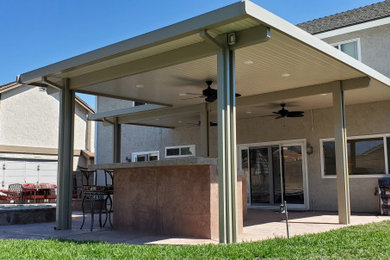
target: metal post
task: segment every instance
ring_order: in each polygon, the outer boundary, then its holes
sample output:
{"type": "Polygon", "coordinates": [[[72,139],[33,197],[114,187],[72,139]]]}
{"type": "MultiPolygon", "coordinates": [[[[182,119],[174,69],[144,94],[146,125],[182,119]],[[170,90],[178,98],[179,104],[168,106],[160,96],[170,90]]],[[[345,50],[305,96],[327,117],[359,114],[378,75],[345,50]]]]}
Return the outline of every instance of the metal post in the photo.
{"type": "Polygon", "coordinates": [[[236,151],[236,125],[235,92],[234,59],[234,51],[227,47],[220,50],[217,55],[218,63],[218,164],[219,186],[219,227],[220,243],[232,243],[237,242],[238,238],[237,184],[236,151]]]}
{"type": "Polygon", "coordinates": [[[114,124],[113,139],[113,162],[116,163],[120,163],[121,159],[121,126],[118,122],[118,118],[116,116],[114,124]]]}
{"type": "Polygon", "coordinates": [[[209,115],[208,104],[205,102],[202,106],[200,114],[200,148],[199,155],[203,157],[209,157],[209,130],[210,124],[209,115]]]}
{"type": "Polygon", "coordinates": [[[334,88],[333,93],[334,126],[335,143],[336,161],[337,185],[337,189],[339,221],[340,224],[350,224],[350,197],[349,184],[348,161],[347,151],[346,128],[345,111],[344,96],[344,92],[342,88],[342,84],[340,81],[338,86],[334,88]]]}
{"type": "Polygon", "coordinates": [[[74,134],[74,120],[75,98],[75,92],[69,88],[69,79],[63,79],[63,88],[61,92],[59,120],[59,131],[58,154],[58,172],[57,176],[58,190],[57,202],[56,221],[56,229],[63,230],[72,228],[72,186],[73,156],[74,134]]]}

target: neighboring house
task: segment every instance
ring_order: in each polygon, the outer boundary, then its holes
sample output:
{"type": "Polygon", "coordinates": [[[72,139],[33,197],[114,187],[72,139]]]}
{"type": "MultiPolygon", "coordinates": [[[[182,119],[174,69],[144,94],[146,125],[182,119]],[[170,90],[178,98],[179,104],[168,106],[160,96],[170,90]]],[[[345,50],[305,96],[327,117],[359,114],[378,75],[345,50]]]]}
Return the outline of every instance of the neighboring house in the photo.
{"type": "MultiPolygon", "coordinates": [[[[58,93],[53,95],[48,95],[45,88],[22,85],[13,82],[0,87],[0,188],[7,188],[10,183],[34,183],[38,182],[45,183],[57,183],[57,170],[59,106],[58,93]]],[[[93,162],[94,152],[94,124],[87,121],[87,115],[95,111],[79,98],[76,96],[75,116],[74,159],[74,170],[79,166],[86,166],[93,162]]]]}
{"type": "MultiPolygon", "coordinates": [[[[249,206],[265,208],[276,208],[280,205],[281,189],[280,178],[282,165],[286,197],[290,208],[337,211],[337,199],[335,171],[335,154],[333,134],[333,122],[331,97],[324,97],[327,105],[319,104],[307,97],[280,101],[286,103],[287,109],[298,110],[301,103],[310,104],[312,109],[306,109],[304,118],[284,118],[279,120],[269,117],[250,115],[256,111],[247,111],[245,116],[237,118],[238,169],[247,176],[249,206]]],[[[389,176],[390,142],[390,100],[367,103],[363,103],[354,95],[354,103],[348,103],[350,94],[346,93],[347,108],[346,106],[350,178],[351,203],[352,211],[359,212],[379,212],[379,205],[375,190],[380,177],[389,176]]],[[[300,27],[389,77],[390,77],[390,0],[307,22],[297,25],[300,27]]],[[[199,155],[200,133],[197,122],[200,118],[176,121],[184,126],[175,129],[127,125],[122,126],[122,142],[121,161],[133,161],[170,158],[199,155]]],[[[100,121],[97,125],[96,163],[107,163],[113,161],[113,128],[100,121]]],[[[103,97],[97,97],[97,113],[130,107],[135,104],[130,101],[120,101],[103,97]]],[[[210,127],[210,157],[217,157],[217,127],[210,127]]],[[[264,110],[263,116],[281,108],[272,104],[261,104],[258,108],[264,110]]]]}

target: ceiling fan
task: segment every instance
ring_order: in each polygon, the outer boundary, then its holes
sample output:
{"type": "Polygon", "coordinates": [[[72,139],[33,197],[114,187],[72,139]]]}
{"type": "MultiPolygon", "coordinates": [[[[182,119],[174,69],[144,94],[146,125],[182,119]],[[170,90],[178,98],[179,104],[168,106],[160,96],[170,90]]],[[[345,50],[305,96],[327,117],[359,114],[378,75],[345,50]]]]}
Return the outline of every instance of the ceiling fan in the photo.
{"type": "MultiPolygon", "coordinates": [[[[184,94],[191,95],[197,95],[199,96],[193,98],[201,98],[205,97],[205,101],[211,103],[217,100],[217,89],[211,88],[211,86],[213,82],[212,80],[206,80],[205,82],[207,86],[207,88],[203,90],[201,95],[200,95],[197,93],[186,93],[184,94]]],[[[238,93],[235,94],[236,97],[240,97],[242,95],[238,93]]],[[[189,99],[193,99],[191,98],[186,98],[189,99]]]]}
{"type": "Polygon", "coordinates": [[[278,119],[286,117],[303,117],[304,115],[304,111],[290,111],[286,109],[285,108],[286,104],[285,103],[281,103],[280,106],[283,108],[278,111],[272,113],[278,115],[275,119],[278,119]]]}

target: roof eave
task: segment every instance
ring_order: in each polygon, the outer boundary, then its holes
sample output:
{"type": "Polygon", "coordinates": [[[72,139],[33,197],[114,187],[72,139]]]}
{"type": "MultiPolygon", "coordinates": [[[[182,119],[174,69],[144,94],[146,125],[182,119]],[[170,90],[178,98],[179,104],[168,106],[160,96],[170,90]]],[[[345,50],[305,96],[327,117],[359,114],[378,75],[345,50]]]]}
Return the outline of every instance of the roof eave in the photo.
{"type": "Polygon", "coordinates": [[[369,77],[374,79],[386,85],[386,86],[390,86],[390,79],[382,74],[352,57],[344,53],[333,47],[327,43],[298,27],[286,21],[272,13],[257,5],[253,3],[248,1],[246,7],[246,13],[250,16],[261,21],[271,27],[271,29],[275,29],[289,36],[294,38],[299,41],[314,48],[335,59],[363,73],[369,77]]]}
{"type": "Polygon", "coordinates": [[[68,59],[27,72],[20,75],[21,82],[28,83],[39,81],[42,77],[55,74],[73,68],[101,60],[107,59],[114,56],[144,48],[153,46],[195,33],[216,25],[227,23],[242,18],[246,16],[246,5],[251,2],[247,1],[241,1],[225,7],[197,16],[169,26],[113,44],[73,57],[68,59]]]}

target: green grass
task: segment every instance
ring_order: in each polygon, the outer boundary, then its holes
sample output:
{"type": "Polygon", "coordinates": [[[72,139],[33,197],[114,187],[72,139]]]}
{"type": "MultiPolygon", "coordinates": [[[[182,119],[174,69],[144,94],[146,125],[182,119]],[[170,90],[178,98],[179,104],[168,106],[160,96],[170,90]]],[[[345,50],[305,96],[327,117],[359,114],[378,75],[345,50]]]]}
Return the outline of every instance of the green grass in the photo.
{"type": "Polygon", "coordinates": [[[364,258],[369,259],[390,259],[390,221],[357,226],[353,226],[324,233],[309,235],[297,236],[288,240],[280,238],[258,242],[224,245],[178,246],[152,246],[148,245],[142,246],[83,241],[83,242],[60,240],[0,240],[0,259],[121,259],[240,259],[266,258],[289,259],[315,258],[348,259],[364,258]]]}

